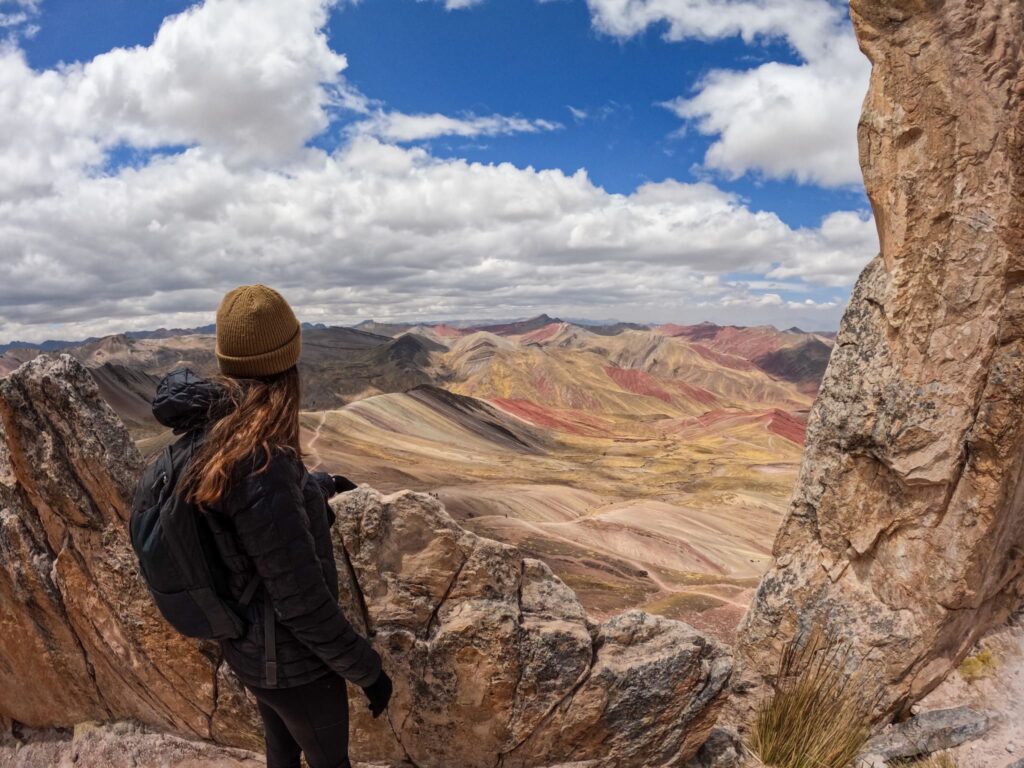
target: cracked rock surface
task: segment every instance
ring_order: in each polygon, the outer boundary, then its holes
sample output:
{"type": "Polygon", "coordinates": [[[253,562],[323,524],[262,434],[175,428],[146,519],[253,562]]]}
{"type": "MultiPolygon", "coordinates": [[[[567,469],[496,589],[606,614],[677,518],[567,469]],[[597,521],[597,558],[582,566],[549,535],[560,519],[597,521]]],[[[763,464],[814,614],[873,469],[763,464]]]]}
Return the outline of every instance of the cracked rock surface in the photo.
{"type": "Polygon", "coordinates": [[[346,601],[349,614],[366,625],[397,685],[388,720],[371,720],[360,701],[353,709],[354,756],[408,761],[418,766],[523,767],[597,760],[624,768],[683,765],[703,743],[724,700],[732,663],[728,653],[687,625],[633,610],[600,625],[590,623],[574,594],[542,562],[524,557],[516,549],[462,530],[432,495],[406,492],[385,496],[365,487],[334,500],[339,573],[348,575],[346,601]]]}
{"type": "MultiPolygon", "coordinates": [[[[704,742],[725,699],[732,665],[729,653],[685,624],[633,611],[599,625],[590,622],[574,594],[541,562],[524,557],[515,549],[462,530],[433,496],[406,492],[385,496],[365,487],[332,500],[338,519],[334,530],[343,607],[352,621],[370,634],[396,684],[389,716],[371,720],[361,691],[351,690],[352,759],[376,765],[532,768],[552,765],[633,768],[683,765],[704,742]]],[[[258,748],[260,739],[253,706],[211,646],[183,639],[162,622],[140,578],[127,535],[128,508],[142,461],[122,423],[100,397],[90,373],[69,355],[42,355],[0,381],[0,726],[68,727],[86,721],[138,721],[150,727],[233,746],[258,748]]],[[[187,748],[181,766],[248,764],[249,757],[217,752],[224,761],[206,763],[187,748]]],[[[147,736],[137,747],[152,755],[176,741],[147,736]]],[[[55,746],[51,764],[73,757],[84,749],[55,746]]],[[[31,753],[0,755],[20,766],[31,753]]],[[[90,750],[108,750],[106,742],[91,744],[90,750]]],[[[31,754],[50,754],[42,743],[31,754]]]]}
{"type": "Polygon", "coordinates": [[[1021,603],[1024,587],[1024,4],[1000,0],[852,0],[851,13],[861,47],[874,65],[859,127],[861,163],[880,234],[881,252],[861,276],[845,314],[824,382],[809,419],[806,450],[791,507],[774,545],[775,559],[738,631],[737,658],[755,687],[772,678],[782,645],[817,622],[852,644],[869,681],[883,689],[879,715],[903,712],[938,684],[985,632],[1002,623],[1021,603]]]}
{"type": "Polygon", "coordinates": [[[924,712],[906,721],[891,726],[870,740],[864,749],[865,753],[880,757],[890,763],[899,758],[913,758],[941,751],[981,737],[993,727],[995,720],[988,714],[963,705],[956,708],[924,712]]]}

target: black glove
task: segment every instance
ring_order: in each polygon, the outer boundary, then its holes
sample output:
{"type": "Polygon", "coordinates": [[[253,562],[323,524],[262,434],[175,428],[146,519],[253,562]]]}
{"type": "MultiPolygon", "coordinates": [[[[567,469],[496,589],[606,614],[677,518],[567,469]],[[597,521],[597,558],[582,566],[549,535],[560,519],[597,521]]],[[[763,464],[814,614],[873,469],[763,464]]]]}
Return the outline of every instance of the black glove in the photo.
{"type": "Polygon", "coordinates": [[[349,479],[341,475],[333,475],[332,478],[334,486],[335,492],[338,493],[346,492],[357,488],[356,484],[352,483],[349,479]]]}
{"type": "Polygon", "coordinates": [[[363,689],[369,701],[369,707],[374,719],[378,718],[387,708],[393,691],[393,685],[391,680],[387,673],[382,669],[376,681],[363,689]]]}

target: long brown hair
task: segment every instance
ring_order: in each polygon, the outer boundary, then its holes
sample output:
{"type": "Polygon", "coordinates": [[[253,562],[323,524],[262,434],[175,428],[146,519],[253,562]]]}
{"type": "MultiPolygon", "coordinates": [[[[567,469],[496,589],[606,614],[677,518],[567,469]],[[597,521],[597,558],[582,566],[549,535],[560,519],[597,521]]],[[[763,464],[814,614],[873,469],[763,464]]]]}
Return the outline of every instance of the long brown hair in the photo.
{"type": "Polygon", "coordinates": [[[292,367],[274,376],[257,378],[238,378],[217,374],[209,378],[223,386],[228,403],[218,408],[224,415],[209,424],[206,437],[183,474],[179,487],[186,500],[199,506],[217,504],[226,492],[236,465],[256,448],[262,447],[266,458],[258,472],[266,470],[274,449],[290,450],[301,460],[304,456],[299,441],[299,416],[301,396],[301,383],[297,367],[292,367]]]}

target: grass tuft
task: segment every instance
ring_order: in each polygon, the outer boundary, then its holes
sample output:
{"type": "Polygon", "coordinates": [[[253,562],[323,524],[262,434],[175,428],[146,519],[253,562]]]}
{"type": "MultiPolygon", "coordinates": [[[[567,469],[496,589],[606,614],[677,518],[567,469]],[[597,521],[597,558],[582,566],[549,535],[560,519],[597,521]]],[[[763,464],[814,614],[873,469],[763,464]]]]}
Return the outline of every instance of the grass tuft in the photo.
{"type": "Polygon", "coordinates": [[[774,692],[758,706],[748,747],[765,765],[774,768],[846,768],[862,750],[872,733],[872,715],[878,696],[867,692],[859,677],[845,674],[849,657],[849,647],[828,638],[817,628],[806,639],[796,638],[787,645],[780,659],[774,692]]]}
{"type": "Polygon", "coordinates": [[[966,682],[972,682],[993,675],[998,667],[998,660],[995,654],[988,648],[984,648],[977,653],[964,659],[958,667],[960,674],[966,682]]]}

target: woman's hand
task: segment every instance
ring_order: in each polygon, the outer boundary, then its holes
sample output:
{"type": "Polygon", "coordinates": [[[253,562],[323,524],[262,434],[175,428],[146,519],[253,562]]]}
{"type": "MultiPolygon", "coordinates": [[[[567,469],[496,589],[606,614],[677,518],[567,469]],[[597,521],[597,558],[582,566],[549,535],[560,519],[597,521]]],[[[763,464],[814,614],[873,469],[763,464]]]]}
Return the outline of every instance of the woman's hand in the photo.
{"type": "Polygon", "coordinates": [[[313,471],[309,473],[311,478],[319,485],[328,499],[339,493],[354,490],[357,486],[347,478],[341,475],[332,475],[323,471],[313,471]]]}
{"type": "Polygon", "coordinates": [[[332,475],[335,492],[338,493],[346,492],[357,488],[356,484],[355,484],[347,478],[341,475],[332,475]]]}
{"type": "Polygon", "coordinates": [[[370,685],[364,688],[364,692],[369,700],[369,708],[374,719],[378,718],[388,707],[389,702],[393,692],[393,685],[391,680],[387,673],[382,669],[377,679],[370,685]]]}

